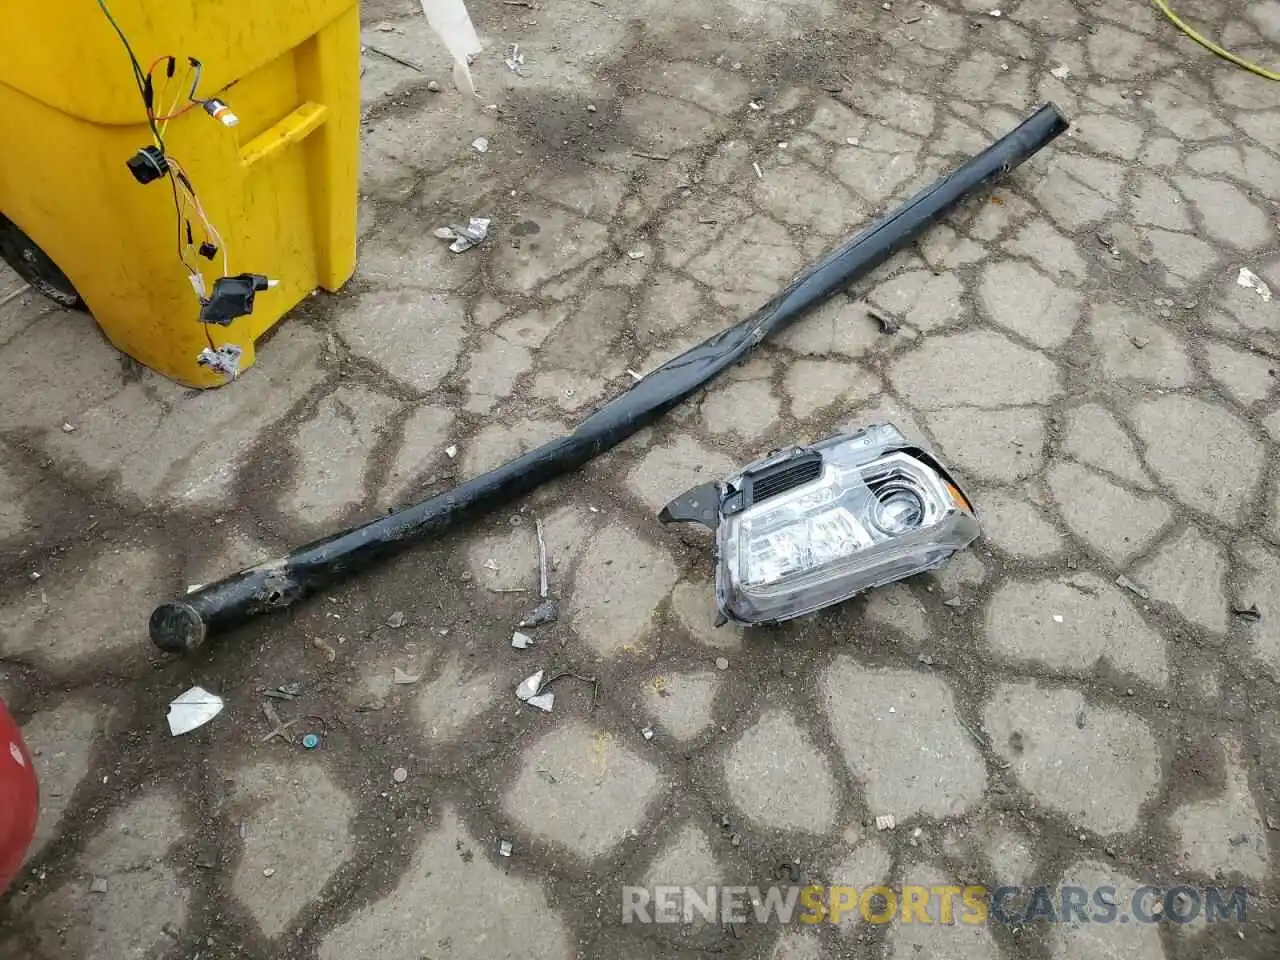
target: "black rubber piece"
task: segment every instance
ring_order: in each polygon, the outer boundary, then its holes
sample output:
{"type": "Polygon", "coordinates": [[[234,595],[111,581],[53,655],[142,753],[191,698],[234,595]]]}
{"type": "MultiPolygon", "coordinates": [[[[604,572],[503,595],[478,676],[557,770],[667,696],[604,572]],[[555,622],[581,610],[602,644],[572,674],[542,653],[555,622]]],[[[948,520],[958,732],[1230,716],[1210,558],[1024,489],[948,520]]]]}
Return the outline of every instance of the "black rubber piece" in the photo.
{"type": "Polygon", "coordinates": [[[0,257],[25,281],[35,290],[64,307],[82,310],[87,309],[82,299],[69,279],[57,265],[39,246],[12,221],[0,214],[0,257]]]}
{"type": "Polygon", "coordinates": [[[454,489],[306,545],[281,558],[239,572],[155,609],[150,620],[150,636],[164,651],[194,651],[219,632],[263,613],[279,610],[404,548],[521,496],[553,478],[575,469],[648,425],[808,311],[849,286],[904,247],[974,191],[1011,171],[1067,129],[1068,122],[1054,104],[1046,104],[990,147],[845,242],[808,269],[751,316],[662,365],[624,393],[595,411],[570,435],[549,442],[454,489]]]}

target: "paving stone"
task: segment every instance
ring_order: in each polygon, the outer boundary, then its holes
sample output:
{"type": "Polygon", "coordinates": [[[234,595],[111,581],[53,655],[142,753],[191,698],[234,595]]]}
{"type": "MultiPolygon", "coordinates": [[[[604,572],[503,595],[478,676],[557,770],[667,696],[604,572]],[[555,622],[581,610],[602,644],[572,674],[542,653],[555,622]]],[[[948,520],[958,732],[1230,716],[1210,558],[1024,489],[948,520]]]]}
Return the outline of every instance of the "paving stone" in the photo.
{"type": "Polygon", "coordinates": [[[598,533],[580,563],[568,604],[571,624],[591,648],[602,656],[610,656],[633,649],[647,632],[654,612],[676,583],[677,571],[668,551],[642,539],[626,526],[616,522],[598,533]]]}
{"type": "Polygon", "coordinates": [[[1280,559],[1257,542],[1246,542],[1240,553],[1242,583],[1237,603],[1245,607],[1256,604],[1261,614],[1259,621],[1248,626],[1247,635],[1251,652],[1275,678],[1280,679],[1280,559]]]}
{"type": "Polygon", "coordinates": [[[1018,557],[1037,558],[1051,556],[1064,546],[1064,536],[1046,519],[1039,507],[1024,499],[994,491],[987,491],[978,498],[977,503],[984,539],[996,545],[1000,550],[1018,557]]]}
{"type": "Polygon", "coordinates": [[[1036,862],[1036,855],[1030,840],[1020,833],[1001,827],[989,826],[982,838],[982,849],[993,870],[992,880],[998,885],[1024,886],[1032,877],[1036,862]]]}
{"type": "MultiPolygon", "coordinates": [[[[1047,934],[1052,958],[1056,960],[1066,960],[1077,957],[1088,957],[1100,960],[1165,960],[1166,954],[1161,943],[1160,925],[1144,923],[1105,923],[1074,918],[1068,921],[1056,923],[1047,934]]],[[[1135,892],[1144,883],[1118,871],[1108,864],[1091,861],[1082,861],[1071,865],[1065,871],[1061,885],[1081,888],[1091,893],[1107,887],[1115,893],[1109,900],[1117,909],[1117,914],[1127,914],[1127,905],[1132,903],[1135,892]]],[[[1095,904],[1086,909],[1086,917],[1098,917],[1100,908],[1095,904]]]]}
{"type": "Polygon", "coordinates": [[[987,568],[972,550],[964,550],[955,555],[941,568],[933,572],[932,577],[944,593],[952,595],[963,593],[982,584],[987,577],[987,568]]]}
{"type": "Polygon", "coordinates": [[[838,746],[855,777],[863,783],[869,810],[873,815],[890,814],[902,820],[918,814],[937,817],[956,816],[980,799],[986,784],[985,764],[956,718],[952,691],[941,679],[912,671],[863,668],[850,658],[838,658],[824,673],[821,683],[823,704],[838,746]]]}
{"type": "Polygon", "coordinates": [[[1275,238],[1275,229],[1261,209],[1254,205],[1237,187],[1222,181],[1180,175],[1175,181],[1178,188],[1196,207],[1205,230],[1209,236],[1223,243],[1242,249],[1250,249],[1262,245],[1275,238]]]}
{"type": "Polygon", "coordinates": [[[869,599],[864,611],[866,619],[897,631],[918,642],[926,639],[930,635],[928,615],[921,601],[902,584],[892,584],[868,592],[869,599]]]}
{"type": "Polygon", "coordinates": [[[783,387],[790,400],[790,415],[800,420],[807,420],[816,412],[835,403],[848,404],[863,403],[883,390],[880,381],[871,373],[856,365],[830,360],[798,359],[789,364],[783,379],[783,387]]]}
{"type": "Polygon", "coordinates": [[[1159,747],[1148,726],[1136,715],[1110,708],[1087,706],[1083,694],[1068,688],[1044,688],[1036,683],[1011,683],[998,686],[983,711],[983,723],[994,750],[1010,765],[1010,772],[1039,802],[1064,815],[1076,824],[1105,835],[1129,831],[1137,825],[1140,807],[1157,790],[1161,774],[1159,747]],[[1081,710],[1086,721],[1080,726],[1081,710]]]}
{"type": "MultiPolygon", "coordinates": [[[[1227,311],[1244,331],[1270,331],[1274,329],[1276,306],[1274,301],[1265,301],[1252,289],[1247,289],[1239,286],[1236,277],[1238,271],[1233,269],[1230,273],[1230,278],[1222,281],[1221,286],[1214,297],[1214,305],[1227,311]]],[[[1272,292],[1280,290],[1280,284],[1274,279],[1270,280],[1272,292]]],[[[1262,272],[1266,273],[1265,267],[1262,272]]]]}
{"type": "Polygon", "coordinates": [[[954,274],[948,273],[939,276],[928,270],[907,270],[878,285],[867,295],[867,299],[882,311],[919,330],[930,331],[946,326],[960,319],[965,311],[962,301],[963,290],[959,280],[954,274]]]}
{"type": "Polygon", "coordinates": [[[436,743],[450,743],[456,741],[473,720],[498,701],[500,695],[498,679],[492,672],[468,676],[456,655],[447,662],[436,679],[422,685],[416,699],[416,712],[418,721],[427,740],[436,743]]]}
{"type": "Polygon", "coordinates": [[[1178,139],[1156,137],[1148,140],[1141,153],[1139,159],[1142,166],[1168,169],[1177,166],[1182,148],[1178,139]]]}
{"type": "MultiPolygon", "coordinates": [[[[884,885],[889,878],[892,862],[889,852],[879,841],[873,838],[860,839],[850,852],[839,857],[821,876],[829,885],[853,887],[859,902],[864,891],[872,887],[884,885]]],[[[860,908],[852,906],[835,919],[829,913],[824,919],[825,924],[838,924],[840,931],[848,937],[866,930],[860,908]]]]}
{"type": "Polygon", "coordinates": [[[626,481],[628,489],[652,511],[657,513],[671,500],[696,485],[729,476],[736,466],[735,462],[720,452],[706,448],[690,436],[678,435],[662,446],[653,446],[629,473],[626,481]]]}
{"type": "Polygon", "coordinates": [[[891,924],[887,939],[887,957],[891,960],[918,960],[922,957],[946,957],[950,960],[988,960],[999,955],[998,948],[986,924],[964,923],[966,913],[960,896],[949,897],[945,907],[941,901],[941,895],[933,889],[947,886],[961,888],[963,884],[934,865],[914,864],[905,872],[904,885],[924,887],[929,890],[928,901],[918,906],[932,922],[919,922],[919,912],[915,913],[916,922],[900,922],[906,905],[899,902],[898,915],[900,921],[891,924]]]}
{"type": "Polygon", "coordinates": [[[869,204],[879,206],[892,197],[918,173],[915,149],[898,152],[884,153],[869,149],[860,148],[855,150],[837,152],[831,162],[830,167],[833,174],[859,197],[869,204]]]}
{"type": "Polygon", "coordinates": [[[792,716],[782,709],[766,709],[756,724],[745,731],[724,757],[723,772],[730,799],[747,818],[765,827],[821,834],[833,828],[839,807],[836,782],[823,755],[815,748],[792,716]]]}
{"type": "MultiPolygon", "coordinates": [[[[28,510],[22,499],[28,487],[14,468],[10,465],[0,464],[0,540],[4,540],[25,530],[28,519],[28,510]]],[[[0,446],[6,458],[12,455],[12,451],[6,446],[0,446]]]]}
{"type": "Polygon", "coordinates": [[[1141,102],[1153,115],[1160,127],[1183,141],[1212,139],[1228,135],[1230,129],[1219,120],[1195,97],[1181,91],[1169,83],[1157,83],[1141,102]]]}
{"type": "MultiPolygon", "coordinates": [[[[651,889],[657,886],[691,887],[705,892],[706,888],[722,882],[721,869],[716,860],[706,833],[693,823],[687,823],[652,863],[640,884],[651,889]]],[[[702,917],[696,917],[696,921],[702,921],[702,917]]]]}
{"type": "Polygon", "coordinates": [[[895,345],[886,338],[878,322],[869,315],[865,303],[838,296],[815,308],[812,313],[783,332],[776,341],[779,345],[803,355],[824,357],[832,355],[858,359],[875,352],[884,351],[895,345]]]}
{"type": "Polygon", "coordinates": [[[1132,78],[1161,72],[1178,62],[1173,55],[1140,36],[1112,25],[1102,25],[1091,31],[1088,40],[1090,62],[1096,72],[1104,76],[1119,78],[1132,78]]]}
{"type": "Polygon", "coordinates": [[[1105,218],[1113,211],[1123,195],[1124,167],[1112,161],[1078,155],[1055,153],[1048,162],[1048,171],[1033,190],[1033,195],[1047,215],[1062,227],[1073,232],[1105,218]]]}
{"type": "Polygon", "coordinates": [[[1239,743],[1224,739],[1214,750],[1222,756],[1225,772],[1225,786],[1221,793],[1211,798],[1183,805],[1172,814],[1170,824],[1179,839],[1180,850],[1185,866],[1207,875],[1238,874],[1262,883],[1269,876],[1267,830],[1249,786],[1248,775],[1239,743]]]}
{"type": "Polygon", "coordinates": [[[108,705],[94,702],[90,697],[76,697],[33,715],[22,728],[23,738],[32,757],[39,785],[39,812],[35,833],[27,854],[28,861],[34,859],[59,832],[61,821],[71,802],[75,791],[88,773],[89,761],[97,733],[107,724],[111,710],[108,705]]]}
{"type": "Polygon", "coordinates": [[[1064,579],[1006,583],[997,588],[988,604],[985,628],[987,642],[993,651],[1013,661],[1038,663],[1054,671],[1070,675],[1090,677],[1104,659],[1116,670],[1163,689],[1168,677],[1164,638],[1145,624],[1122,591],[1092,573],[1078,573],[1064,579]]]}
{"type": "Polygon", "coordinates": [[[914,404],[926,410],[963,404],[991,408],[1022,404],[1048,403],[1061,392],[1058,370],[1044,355],[1020,346],[997,334],[985,331],[976,331],[928,338],[919,347],[893,362],[889,369],[889,379],[899,394],[910,398],[914,404]]]}
{"type": "Polygon", "coordinates": [[[613,172],[586,164],[575,164],[566,168],[542,167],[526,185],[527,192],[547,201],[568,207],[580,216],[604,222],[615,216],[626,194],[627,184],[625,178],[613,172]]]}
{"type": "Polygon", "coordinates": [[[187,842],[177,802],[168,792],[150,791],[113,816],[80,853],[74,875],[32,906],[28,926],[35,950],[31,957],[65,957],[69,945],[82,960],[118,960],[122,958],[162,956],[186,926],[191,894],[177,875],[172,850],[187,842]],[[94,880],[106,880],[106,891],[101,893],[90,890],[94,880]]]}
{"type": "Polygon", "coordinates": [[[396,887],[388,895],[364,907],[323,937],[318,954],[321,960],[346,960],[357,955],[402,960],[437,954],[445,942],[451,958],[459,960],[522,960],[533,957],[561,960],[572,956],[571,937],[559,915],[552,909],[541,886],[533,880],[520,878],[494,865],[482,850],[490,841],[473,839],[453,809],[445,806],[434,829],[420,845],[396,887]],[[416,904],[415,909],[405,910],[405,904],[416,904]]]}
{"type": "Polygon", "coordinates": [[[614,735],[571,718],[524,749],[521,770],[504,797],[504,814],[533,835],[586,859],[604,855],[640,823],[648,806],[657,797],[663,781],[655,766],[618,742],[614,735]]]}
{"type": "Polygon", "coordinates": [[[149,609],[156,598],[167,593],[170,585],[161,578],[161,557],[151,548],[134,545],[109,549],[73,567],[69,557],[58,572],[45,571],[39,582],[25,584],[23,591],[10,590],[11,601],[0,607],[0,655],[31,660],[58,671],[76,668],[99,659],[112,670],[138,667],[144,656],[138,640],[137,611],[149,609]]]}
{"type": "Polygon", "coordinates": [[[242,825],[243,849],[231,880],[231,890],[257,922],[264,935],[274,938],[284,932],[298,913],[318,896],[332,875],[355,851],[351,830],[356,805],[331,779],[320,764],[310,761],[283,763],[264,761],[235,770],[232,797],[237,819],[242,825]]]}
{"type": "Polygon", "coordinates": [[[520,589],[529,590],[532,597],[538,585],[536,532],[533,523],[523,523],[506,528],[499,525],[493,531],[469,539],[466,549],[468,566],[477,585],[488,590],[509,591],[520,589]]]}
{"type": "Polygon", "coordinates": [[[1145,547],[1172,518],[1172,512],[1168,504],[1157,497],[1134,494],[1084,468],[1071,463],[1063,462],[1053,465],[1048,474],[1049,487],[1068,526],[1080,537],[1114,563],[1120,564],[1145,547]]]}
{"type": "Polygon", "coordinates": [[[703,422],[712,433],[723,435],[735,434],[748,439],[757,439],[766,435],[777,425],[781,404],[770,383],[763,381],[739,381],[711,389],[702,403],[701,412],[703,422]]]}
{"type": "Polygon", "coordinates": [[[851,92],[851,106],[878,118],[893,127],[920,136],[927,136],[933,129],[935,109],[933,102],[927,97],[894,87],[876,89],[875,85],[857,85],[851,92]]]}
{"type": "Polygon", "coordinates": [[[364,495],[364,477],[368,455],[384,436],[385,425],[399,406],[396,401],[358,386],[341,386],[322,400],[314,416],[299,428],[293,443],[297,466],[297,474],[292,491],[285,499],[285,507],[298,519],[306,523],[328,524],[339,518],[351,507],[361,502],[364,495]]]}
{"type": "MultiPolygon", "coordinates": [[[[1036,329],[1048,332],[1063,322],[1073,325],[1078,312],[1079,296],[1058,287],[1026,263],[1000,261],[991,265],[984,274],[982,294],[988,310],[994,314],[1000,304],[1007,319],[996,321],[1012,329],[1017,329],[1018,319],[1013,317],[1013,301],[1018,285],[1026,283],[1025,296],[1018,306],[1025,310],[1029,307],[1040,316],[1034,324],[1036,329]]],[[[1081,282],[1087,278],[1087,265],[1075,244],[1046,221],[1036,218],[1026,224],[1003,245],[1010,254],[1027,258],[1058,281],[1067,275],[1081,282]]]]}
{"type": "Polygon", "coordinates": [[[959,234],[951,227],[945,223],[936,225],[924,234],[917,243],[920,255],[929,265],[934,272],[950,270],[976,262],[984,258],[987,253],[986,249],[981,243],[959,234]]]}
{"type": "Polygon", "coordinates": [[[947,460],[969,476],[997,482],[1009,482],[1023,478],[1039,471],[1044,463],[1045,428],[1043,411],[1033,407],[987,410],[974,407],[957,407],[928,415],[927,421],[930,431],[941,440],[941,449],[947,460]]]}
{"type": "Polygon", "coordinates": [[[1187,234],[1158,229],[1146,229],[1143,233],[1151,249],[1152,255],[1166,268],[1165,283],[1176,289],[1181,289],[1202,276],[1218,263],[1220,257],[1213,247],[1196,237],[1187,234]]]}
{"type": "Polygon", "coordinates": [[[771,298],[805,263],[788,230],[762,215],[755,215],[738,224],[729,226],[718,240],[688,264],[688,274],[711,289],[713,298],[722,306],[734,309],[753,310],[771,298]]]}
{"type": "Polygon", "coordinates": [[[463,345],[466,317],[464,301],[453,296],[406,288],[394,288],[362,294],[352,299],[337,321],[337,331],[354,354],[375,364],[409,389],[425,393],[436,388],[452,369],[463,345]]]}
{"type": "Polygon", "coordinates": [[[1129,209],[1134,223],[1159,227],[1175,231],[1186,231],[1191,229],[1191,221],[1188,211],[1188,204],[1184,203],[1180,194],[1164,180],[1154,176],[1141,176],[1138,181],[1129,209]]]}
{"type": "Polygon", "coordinates": [[[483,428],[466,443],[462,455],[464,477],[473,478],[570,431],[562,424],[544,420],[524,420],[520,421],[491,423],[483,428]]]}
{"type": "MultiPolygon", "coordinates": [[[[784,223],[829,236],[842,236],[867,219],[870,210],[867,204],[842,185],[808,163],[781,156],[762,164],[768,171],[762,180],[757,178],[752,190],[753,198],[762,210],[784,223]]],[[[748,168],[747,173],[752,176],[755,172],[748,168]]]]}
{"type": "Polygon", "coordinates": [[[1276,362],[1264,356],[1238,350],[1216,341],[1205,341],[1202,346],[1204,361],[1211,376],[1237,401],[1246,405],[1258,402],[1269,396],[1276,382],[1275,374],[1276,362]]]}
{"type": "Polygon", "coordinates": [[[658,731],[683,742],[698,736],[711,724],[714,700],[719,683],[718,675],[710,671],[694,671],[686,673],[664,673],[653,676],[644,683],[643,694],[645,711],[655,720],[658,731]]]}
{"type": "Polygon", "coordinates": [[[481,338],[479,348],[472,355],[466,378],[469,397],[465,408],[468,412],[484,414],[490,412],[496,403],[509,395],[517,379],[533,365],[529,349],[495,335],[488,335],[481,338]]]}
{"type": "Polygon", "coordinates": [[[714,584],[709,580],[703,581],[695,580],[678,583],[672,593],[672,611],[678,621],[697,641],[713,648],[736,649],[742,645],[743,628],[731,622],[718,627],[714,626],[717,616],[715,601],[714,584]]]}
{"type": "Polygon", "coordinates": [[[417,499],[433,479],[443,477],[451,467],[445,466],[451,462],[444,451],[453,444],[452,430],[455,418],[449,409],[428,403],[413,404],[403,426],[399,445],[385,481],[381,502],[387,504],[417,499]]]}
{"type": "Polygon", "coordinates": [[[1072,125],[1078,137],[1095,150],[1126,160],[1136,160],[1142,143],[1143,133],[1141,126],[1111,114],[1088,114],[1073,118],[1072,125]]]}
{"type": "Polygon", "coordinates": [[[1223,521],[1233,520],[1252,496],[1261,474],[1265,455],[1261,444],[1254,439],[1246,423],[1223,408],[1191,397],[1167,396],[1140,403],[1133,415],[1134,424],[1146,450],[1147,461],[1156,474],[1183,503],[1211,514],[1223,521]]]}
{"type": "Polygon", "coordinates": [[[1100,405],[1089,403],[1069,412],[1063,446],[1065,453],[1081,462],[1106,472],[1132,485],[1148,490],[1152,485],[1150,478],[1140,461],[1133,442],[1123,430],[1112,414],[1100,405]]]}
{"type": "Polygon", "coordinates": [[[507,292],[529,294],[546,281],[562,276],[605,252],[608,247],[606,228],[592,220],[578,219],[563,211],[543,204],[532,204],[521,209],[517,215],[520,221],[536,225],[538,230],[524,235],[518,248],[506,243],[495,244],[493,250],[493,276],[500,287],[507,292]]]}
{"type": "Polygon", "coordinates": [[[1186,386],[1194,377],[1194,370],[1179,338],[1162,325],[1137,315],[1117,304],[1105,302],[1094,306],[1089,327],[1091,337],[1097,346],[1102,374],[1108,380],[1136,380],[1162,387],[1186,386]]]}
{"type": "Polygon", "coordinates": [[[1189,527],[1165,544],[1135,571],[1134,579],[1149,590],[1155,599],[1169,603],[1190,621],[1216,633],[1224,633],[1228,623],[1228,602],[1225,593],[1228,563],[1223,549],[1195,527],[1189,527]]]}
{"type": "Polygon", "coordinates": [[[626,98],[620,112],[620,119],[633,130],[638,149],[663,155],[668,155],[699,147],[716,139],[726,130],[726,122],[715,114],[689,102],[648,93],[638,93],[626,98]]]}

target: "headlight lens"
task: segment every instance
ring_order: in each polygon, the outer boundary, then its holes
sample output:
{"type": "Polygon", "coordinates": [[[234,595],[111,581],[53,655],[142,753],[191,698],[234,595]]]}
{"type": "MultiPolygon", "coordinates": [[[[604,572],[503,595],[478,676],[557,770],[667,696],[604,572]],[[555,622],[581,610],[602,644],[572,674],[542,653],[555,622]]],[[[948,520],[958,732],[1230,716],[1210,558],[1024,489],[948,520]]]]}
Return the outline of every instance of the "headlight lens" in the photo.
{"type": "MultiPolygon", "coordinates": [[[[911,446],[894,426],[882,423],[808,447],[786,451],[751,465],[718,487],[717,548],[717,604],[724,617],[745,623],[776,622],[816,610],[872,587],[935,568],[979,535],[978,522],[953,480],[928,452],[911,446]]],[[[667,519],[683,519],[673,513],[677,500],[663,513],[667,519]]]]}

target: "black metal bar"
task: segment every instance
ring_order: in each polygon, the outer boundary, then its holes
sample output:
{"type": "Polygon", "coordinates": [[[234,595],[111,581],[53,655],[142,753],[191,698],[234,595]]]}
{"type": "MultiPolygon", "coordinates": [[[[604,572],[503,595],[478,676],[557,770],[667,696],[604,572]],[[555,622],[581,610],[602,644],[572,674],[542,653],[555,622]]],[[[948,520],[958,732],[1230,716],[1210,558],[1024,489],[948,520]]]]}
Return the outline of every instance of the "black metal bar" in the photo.
{"type": "Polygon", "coordinates": [[[155,609],[150,618],[150,636],[157,646],[170,651],[194,651],[216,633],[263,613],[282,609],[400,549],[519,496],[599,455],[649,424],[809,310],[855,282],[914,239],[976,189],[1011,171],[1067,129],[1068,123],[1056,106],[1047,103],[998,141],[954,171],[851,238],[808,269],[751,316],[662,365],[624,393],[592,413],[572,434],[552,441],[447,492],[306,545],[288,555],[239,572],[155,609]]]}

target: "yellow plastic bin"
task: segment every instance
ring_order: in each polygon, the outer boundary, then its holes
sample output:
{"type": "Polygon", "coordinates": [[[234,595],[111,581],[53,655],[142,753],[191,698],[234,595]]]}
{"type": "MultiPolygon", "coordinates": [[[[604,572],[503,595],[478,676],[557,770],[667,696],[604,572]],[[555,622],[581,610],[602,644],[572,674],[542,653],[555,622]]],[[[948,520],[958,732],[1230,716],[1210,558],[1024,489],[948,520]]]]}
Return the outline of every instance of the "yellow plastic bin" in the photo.
{"type": "MultiPolygon", "coordinates": [[[[196,362],[204,346],[240,345],[242,370],[254,362],[254,341],[318,286],[335,291],[351,276],[355,266],[359,113],[359,0],[293,0],[156,3],[149,0],[106,0],[144,71],[160,57],[175,56],[178,70],[170,81],[163,62],[156,69],[155,115],[164,117],[195,57],[203,66],[197,97],[225,100],[240,122],[229,128],[198,106],[172,119],[164,131],[165,151],[185,169],[229,256],[229,273],[265,274],[278,284],[257,295],[253,313],[224,326],[201,324],[200,304],[177,250],[185,238],[168,177],[140,185],[125,162],[153,140],[128,54],[101,8],[92,0],[6,0],[0,34],[0,215],[12,222],[64,273],[113,344],[147,366],[186,385],[219,386],[227,379],[196,362]]],[[[223,271],[222,249],[211,262],[190,248],[186,259],[201,272],[208,290],[223,271]]],[[[188,213],[197,247],[202,233],[197,216],[188,213]]]]}

